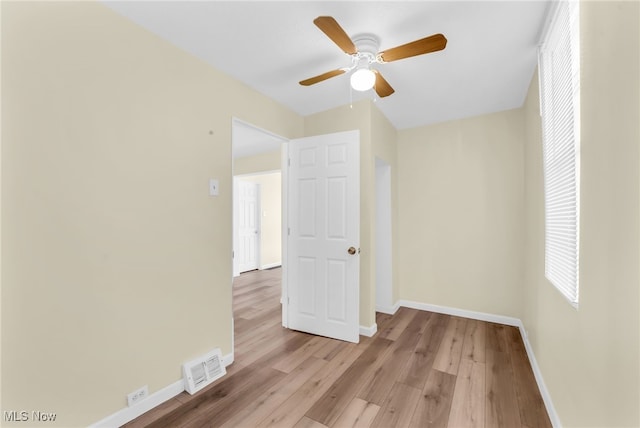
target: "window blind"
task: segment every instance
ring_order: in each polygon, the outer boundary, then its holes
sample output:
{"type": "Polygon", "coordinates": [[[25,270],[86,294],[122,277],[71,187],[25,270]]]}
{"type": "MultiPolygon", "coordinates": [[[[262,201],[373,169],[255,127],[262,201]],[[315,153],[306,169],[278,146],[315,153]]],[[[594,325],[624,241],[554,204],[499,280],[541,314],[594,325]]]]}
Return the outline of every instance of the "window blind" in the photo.
{"type": "Polygon", "coordinates": [[[577,309],[579,297],[579,229],[580,125],[580,63],[579,30],[579,2],[558,2],[539,55],[540,91],[543,141],[544,194],[545,202],[545,276],[577,309]]]}

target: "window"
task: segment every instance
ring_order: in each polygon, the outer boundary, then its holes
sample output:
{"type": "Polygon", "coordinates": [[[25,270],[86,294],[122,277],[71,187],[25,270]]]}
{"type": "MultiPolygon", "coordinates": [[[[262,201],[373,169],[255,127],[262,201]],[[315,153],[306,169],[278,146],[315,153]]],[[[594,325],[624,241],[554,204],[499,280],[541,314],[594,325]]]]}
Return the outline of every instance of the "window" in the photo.
{"type": "Polygon", "coordinates": [[[577,309],[579,294],[579,221],[580,135],[580,60],[579,37],[579,2],[559,1],[552,13],[552,19],[540,50],[539,61],[541,112],[542,120],[545,215],[545,276],[577,309]]]}

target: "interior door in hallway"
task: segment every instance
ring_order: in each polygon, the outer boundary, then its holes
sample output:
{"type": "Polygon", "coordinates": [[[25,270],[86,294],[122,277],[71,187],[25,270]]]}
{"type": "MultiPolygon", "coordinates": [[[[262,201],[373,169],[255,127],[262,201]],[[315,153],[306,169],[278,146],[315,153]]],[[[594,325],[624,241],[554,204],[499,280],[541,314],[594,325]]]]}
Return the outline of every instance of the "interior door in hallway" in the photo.
{"type": "Polygon", "coordinates": [[[360,198],[360,155],[359,130],[292,140],[289,144],[288,198],[288,261],[287,265],[288,315],[288,328],[353,342],[359,342],[359,240],[360,198]]]}
{"type": "Polygon", "coordinates": [[[259,185],[250,181],[242,180],[238,180],[238,266],[239,272],[243,272],[258,269],[259,265],[259,212],[259,185]]]}

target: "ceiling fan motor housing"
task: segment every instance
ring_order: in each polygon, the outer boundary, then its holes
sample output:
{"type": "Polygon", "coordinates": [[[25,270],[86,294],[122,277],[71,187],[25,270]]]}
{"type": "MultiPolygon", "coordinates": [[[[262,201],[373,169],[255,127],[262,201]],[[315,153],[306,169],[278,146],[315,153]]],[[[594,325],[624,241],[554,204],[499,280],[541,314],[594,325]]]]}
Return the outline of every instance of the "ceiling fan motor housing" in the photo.
{"type": "Polygon", "coordinates": [[[356,47],[358,52],[353,55],[355,64],[360,66],[365,60],[367,65],[377,61],[376,56],[379,49],[379,39],[375,35],[368,33],[360,34],[353,37],[353,42],[356,47]]]}

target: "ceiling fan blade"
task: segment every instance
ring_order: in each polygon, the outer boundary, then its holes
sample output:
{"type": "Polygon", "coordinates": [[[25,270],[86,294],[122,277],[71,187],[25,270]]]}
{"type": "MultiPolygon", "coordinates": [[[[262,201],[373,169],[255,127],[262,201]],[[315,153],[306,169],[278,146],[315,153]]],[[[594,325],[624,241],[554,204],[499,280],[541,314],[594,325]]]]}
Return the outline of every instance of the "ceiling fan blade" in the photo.
{"type": "Polygon", "coordinates": [[[309,86],[339,75],[344,74],[345,70],[341,69],[337,69],[319,75],[299,82],[299,84],[305,86],[309,86]]]}
{"type": "Polygon", "coordinates": [[[446,47],[447,39],[441,34],[436,34],[431,36],[383,51],[378,54],[378,57],[384,62],[390,62],[410,57],[442,50],[446,47]]]}
{"type": "Polygon", "coordinates": [[[395,91],[390,85],[377,70],[373,70],[376,78],[374,88],[379,97],[382,98],[390,95],[394,93],[395,91]]]}
{"type": "Polygon", "coordinates": [[[322,31],[339,47],[346,53],[350,55],[357,53],[357,50],[352,40],[340,26],[334,18],[329,16],[319,16],[312,22],[322,31]]]}

